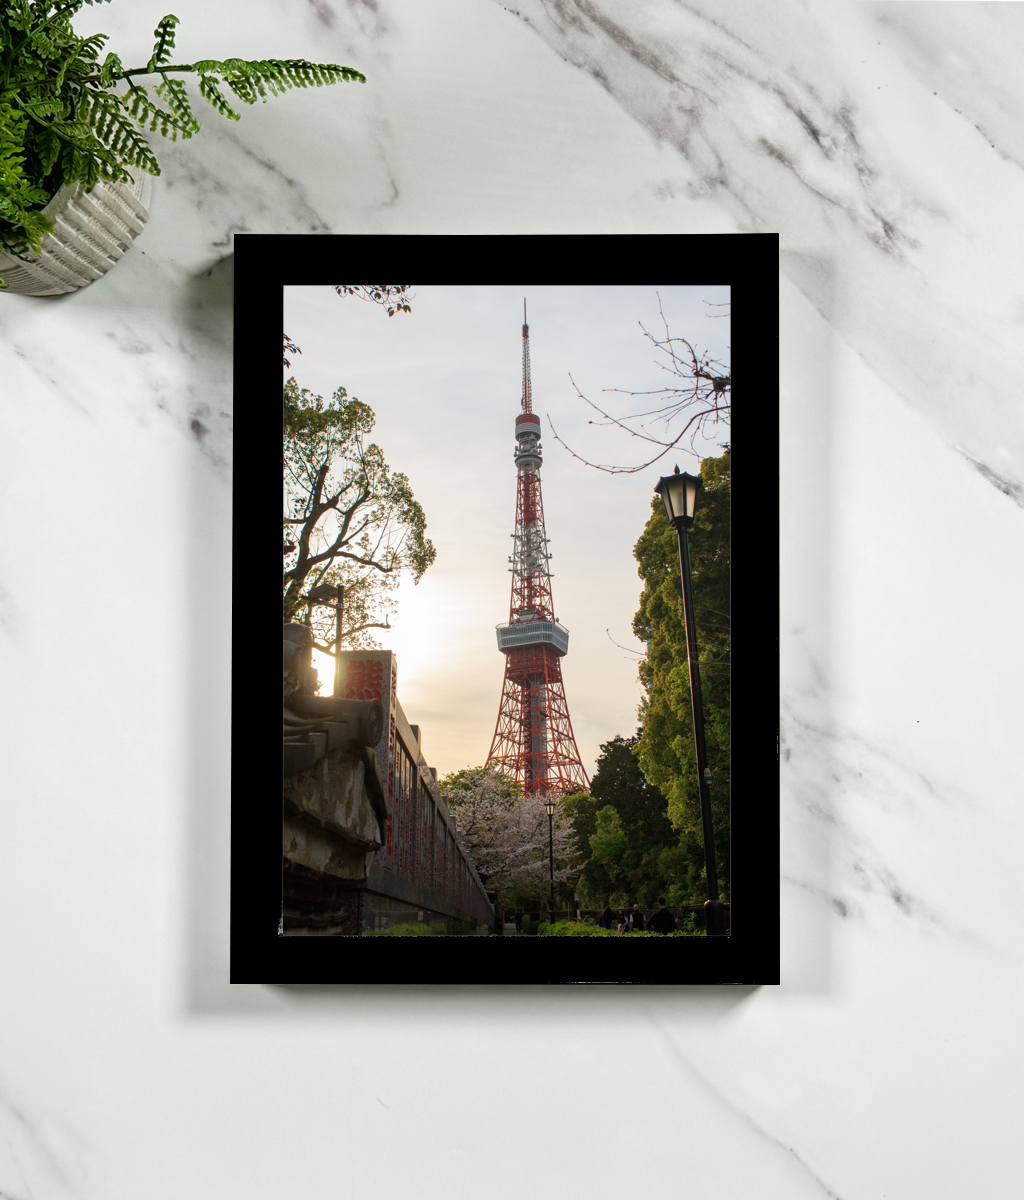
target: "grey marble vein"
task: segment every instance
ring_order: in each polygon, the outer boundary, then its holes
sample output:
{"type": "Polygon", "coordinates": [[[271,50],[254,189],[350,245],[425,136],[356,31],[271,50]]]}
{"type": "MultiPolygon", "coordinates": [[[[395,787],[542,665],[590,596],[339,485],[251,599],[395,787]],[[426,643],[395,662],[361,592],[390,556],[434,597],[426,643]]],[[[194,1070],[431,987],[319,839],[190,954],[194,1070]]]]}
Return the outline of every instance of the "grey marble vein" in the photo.
{"type": "MultiPolygon", "coordinates": [[[[934,804],[958,810],[977,808],[969,796],[951,797],[940,792],[919,767],[908,763],[850,729],[843,730],[798,712],[786,698],[782,705],[781,751],[785,797],[827,831],[831,861],[828,887],[791,869],[783,875],[788,882],[826,900],[841,918],[866,916],[864,907],[851,899],[849,891],[885,899],[924,933],[939,932],[988,951],[1005,953],[1009,951],[949,911],[949,903],[924,895],[921,890],[936,883],[910,882],[892,863],[904,826],[893,826],[885,818],[925,818],[934,804]]],[[[922,824],[920,837],[935,837],[922,824]]]]}
{"type": "MultiPolygon", "coordinates": [[[[705,187],[752,230],[777,230],[781,233],[782,267],[831,324],[886,382],[931,420],[950,444],[960,446],[1016,504],[1024,494],[1024,417],[1016,400],[1016,384],[1023,374],[1020,298],[994,259],[1019,242],[1017,213],[1024,202],[1024,177],[997,175],[1003,160],[978,128],[959,129],[943,94],[933,95],[901,65],[898,54],[929,62],[962,92],[975,85],[990,40],[1012,43],[1021,20],[1018,5],[989,5],[979,26],[964,5],[932,25],[932,5],[835,6],[788,1],[771,7],[668,1],[640,4],[611,0],[524,0],[512,10],[560,54],[591,75],[637,120],[684,155],[705,187]],[[884,85],[920,108],[915,121],[891,119],[878,95],[884,85]],[[839,288],[823,288],[801,254],[821,254],[836,265],[839,288]],[[944,186],[965,170],[981,176],[967,208],[958,191],[944,186]],[[929,113],[944,157],[919,154],[929,113]],[[962,52],[958,70],[934,51],[954,33],[962,52]],[[981,222],[973,204],[985,197],[981,222]]],[[[996,86],[987,108],[1002,115],[999,138],[1017,144],[1020,126],[1001,97],[1020,93],[1004,53],[995,61],[996,86]]]]}
{"type": "MultiPolygon", "coordinates": [[[[1017,1185],[1024,929],[1020,635],[1024,285],[1024,87],[1020,84],[1021,4],[715,4],[708,0],[227,0],[180,0],[182,55],[278,53],[357,66],[368,85],[280,96],[186,142],[162,145],[150,224],[115,270],[78,294],[49,301],[0,295],[0,611],[3,699],[0,957],[13,984],[2,989],[0,1200],[216,1193],[218,1200],[328,1194],[341,1178],[361,1200],[412,1192],[431,1200],[469,1190],[512,1200],[536,1187],[536,1162],[563,1194],[675,1196],[706,1168],[717,1198],[1012,1196],[1017,1185]],[[783,254],[782,986],[774,988],[557,989],[424,986],[414,998],[379,987],[274,989],[227,984],[230,866],[231,242],[236,231],[402,233],[485,229],[500,233],[779,230],[783,254]]],[[[80,14],[126,55],[148,56],[153,22],[125,0],[80,14]]]]}
{"type": "Polygon", "coordinates": [[[737,1103],[696,1066],[690,1057],[681,1049],[675,1036],[655,1014],[648,1009],[651,1019],[658,1027],[671,1055],[686,1073],[695,1079],[703,1091],[729,1112],[734,1119],[750,1131],[776,1153],[780,1152],[798,1171],[804,1182],[809,1183],[814,1194],[833,1200],[844,1200],[809,1164],[805,1157],[797,1149],[774,1134],[737,1103]]]}

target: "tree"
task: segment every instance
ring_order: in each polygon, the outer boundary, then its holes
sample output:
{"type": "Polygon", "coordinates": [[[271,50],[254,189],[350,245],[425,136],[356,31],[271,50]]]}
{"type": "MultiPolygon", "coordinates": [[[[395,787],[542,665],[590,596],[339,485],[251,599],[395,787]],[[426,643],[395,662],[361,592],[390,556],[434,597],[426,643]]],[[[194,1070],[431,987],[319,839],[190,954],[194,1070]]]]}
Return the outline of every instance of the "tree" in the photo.
{"type": "Polygon", "coordinates": [[[388,628],[389,599],[405,569],[417,583],[436,557],[435,548],[425,535],[426,519],[405,475],[390,470],[378,445],[363,442],[375,423],[371,408],[338,387],[330,401],[299,388],[293,377],[284,386],[284,527],[283,620],[303,620],[312,627],[315,648],[332,656],[337,648],[334,612],[308,602],[308,590],[322,584],[345,586],[343,640],[353,647],[375,645],[369,629],[388,628]]]}
{"type": "MultiPolygon", "coordinates": [[[[679,844],[665,862],[685,871],[688,891],[694,903],[706,899],[702,835],[677,538],[665,515],[660,497],[653,498],[651,515],[634,551],[645,587],[632,626],[637,637],[647,642],[648,654],[638,667],[645,694],[639,709],[644,728],[635,749],[642,771],[667,797],[669,818],[679,834],[679,844]]],[[[722,897],[728,898],[728,854],[730,783],[730,454],[702,460],[703,497],[689,539],[708,761],[713,780],[711,796],[716,862],[722,897]]]]}
{"type": "Polygon", "coordinates": [[[653,905],[657,897],[672,890],[675,876],[662,870],[661,855],[678,844],[678,837],[668,818],[666,797],[645,778],[634,751],[639,739],[639,735],[627,739],[618,735],[603,745],[589,793],[576,793],[569,800],[578,841],[589,848],[590,856],[577,887],[589,906],[653,905]]]}
{"type": "Polygon", "coordinates": [[[602,803],[594,799],[588,792],[580,791],[567,796],[564,801],[564,807],[572,824],[580,852],[579,866],[580,872],[575,886],[585,907],[605,907],[616,889],[615,878],[608,872],[609,862],[597,851],[592,848],[591,839],[598,835],[598,810],[602,808],[602,803]]]}
{"type": "MultiPolygon", "coordinates": [[[[543,791],[524,796],[520,783],[491,767],[467,768],[444,777],[440,783],[441,793],[455,817],[459,831],[488,890],[497,891],[505,903],[545,903],[548,895],[549,867],[549,824],[543,791]]],[[[578,853],[572,822],[559,796],[551,827],[556,882],[572,881],[578,873],[578,853]]]]}
{"type": "Polygon", "coordinates": [[[705,438],[721,424],[729,427],[731,419],[731,374],[728,366],[703,352],[698,352],[687,339],[671,334],[658,296],[664,337],[655,337],[640,325],[644,334],[662,358],[658,365],[677,380],[668,387],[645,392],[634,392],[623,389],[605,389],[635,397],[648,396],[659,397],[663,402],[655,408],[621,417],[613,416],[584,396],[570,376],[578,396],[605,419],[597,424],[611,424],[650,444],[662,448],[653,457],[635,466],[625,467],[592,463],[575,453],[560,437],[549,419],[553,435],[575,458],[589,466],[611,473],[635,473],[647,468],[677,446],[689,432],[690,450],[696,455],[695,444],[698,435],[705,438]],[[662,437],[655,436],[648,426],[659,421],[664,427],[662,437]],[[681,428],[673,432],[672,425],[685,417],[681,428]]]}

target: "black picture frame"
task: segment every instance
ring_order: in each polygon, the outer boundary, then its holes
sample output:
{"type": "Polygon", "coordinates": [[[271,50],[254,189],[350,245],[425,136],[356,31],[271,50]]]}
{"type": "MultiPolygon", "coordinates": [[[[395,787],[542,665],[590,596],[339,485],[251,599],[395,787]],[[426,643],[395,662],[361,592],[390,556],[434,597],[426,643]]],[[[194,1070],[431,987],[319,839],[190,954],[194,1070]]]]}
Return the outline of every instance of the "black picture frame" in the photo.
{"type": "Polygon", "coordinates": [[[679,235],[241,235],[234,237],[234,461],[230,980],[231,984],[779,984],[779,449],[778,236],[774,234],[679,235]],[[731,932],[728,937],[688,938],[391,938],[283,936],[280,932],[282,893],[281,821],[276,781],[278,741],[272,721],[270,643],[278,599],[268,571],[277,570],[280,442],[276,420],[285,286],[331,284],[361,275],[443,284],[713,284],[731,287],[732,380],[739,405],[730,440],[735,467],[732,483],[733,661],[732,696],[731,932]]]}

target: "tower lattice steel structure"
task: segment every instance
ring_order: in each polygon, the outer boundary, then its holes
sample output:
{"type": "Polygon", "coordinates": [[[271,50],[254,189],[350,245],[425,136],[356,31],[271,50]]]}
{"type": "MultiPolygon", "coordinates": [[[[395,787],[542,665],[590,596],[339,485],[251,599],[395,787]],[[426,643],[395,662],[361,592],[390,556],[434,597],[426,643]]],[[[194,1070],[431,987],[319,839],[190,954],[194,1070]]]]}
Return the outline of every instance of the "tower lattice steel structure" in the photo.
{"type": "Polygon", "coordinates": [[[580,760],[566,702],[560,660],[568,651],[568,631],[555,618],[551,591],[548,544],[545,532],[540,474],[542,459],[540,419],[533,413],[530,371],[529,334],[524,302],[522,411],[515,420],[517,484],[517,503],[513,553],[510,557],[512,580],[509,622],[497,626],[498,649],[505,655],[505,672],[498,717],[487,763],[518,779],[527,794],[545,790],[561,792],[589,789],[589,780],[580,760]]]}

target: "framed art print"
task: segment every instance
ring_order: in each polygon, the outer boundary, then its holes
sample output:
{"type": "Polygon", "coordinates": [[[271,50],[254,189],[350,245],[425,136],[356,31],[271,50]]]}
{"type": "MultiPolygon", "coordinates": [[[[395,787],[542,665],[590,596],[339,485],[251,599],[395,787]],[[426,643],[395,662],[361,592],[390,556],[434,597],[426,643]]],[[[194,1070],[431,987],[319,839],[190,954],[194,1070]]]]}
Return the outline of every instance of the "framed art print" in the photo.
{"type": "Polygon", "coordinates": [[[239,236],[235,240],[231,982],[292,984],[511,983],[759,984],[779,982],[778,818],[778,241],[776,235],[498,236],[239,236]],[[279,562],[283,561],[282,799],[277,794],[278,733],[272,719],[271,646],[279,562]],[[344,284],[342,280],[393,277],[420,282],[394,285],[344,284]]]}

